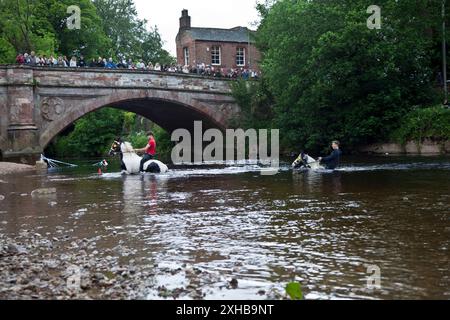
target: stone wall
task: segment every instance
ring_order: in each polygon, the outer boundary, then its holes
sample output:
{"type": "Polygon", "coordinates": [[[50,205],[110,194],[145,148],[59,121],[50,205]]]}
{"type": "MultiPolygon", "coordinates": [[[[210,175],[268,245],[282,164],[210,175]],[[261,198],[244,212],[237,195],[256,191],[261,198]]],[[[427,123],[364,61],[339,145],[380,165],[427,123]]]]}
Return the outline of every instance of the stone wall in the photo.
{"type": "Polygon", "coordinates": [[[450,141],[442,142],[437,142],[427,139],[420,144],[414,141],[410,141],[404,145],[396,143],[379,143],[367,146],[360,149],[359,151],[364,153],[387,154],[410,154],[433,155],[450,153],[450,141]]]}

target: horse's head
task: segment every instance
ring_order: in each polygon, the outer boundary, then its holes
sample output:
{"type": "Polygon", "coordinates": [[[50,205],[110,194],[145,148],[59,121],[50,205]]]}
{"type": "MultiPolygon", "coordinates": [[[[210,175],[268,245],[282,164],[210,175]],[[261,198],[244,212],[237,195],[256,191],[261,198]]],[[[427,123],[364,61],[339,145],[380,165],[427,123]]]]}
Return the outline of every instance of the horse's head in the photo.
{"type": "Polygon", "coordinates": [[[120,138],[119,138],[115,140],[111,146],[109,153],[110,156],[112,156],[117,153],[120,153],[121,151],[121,143],[122,143],[120,138]]]}
{"type": "Polygon", "coordinates": [[[297,167],[306,166],[312,163],[316,161],[307,154],[303,152],[302,152],[292,165],[292,167],[297,168],[297,167]]]}

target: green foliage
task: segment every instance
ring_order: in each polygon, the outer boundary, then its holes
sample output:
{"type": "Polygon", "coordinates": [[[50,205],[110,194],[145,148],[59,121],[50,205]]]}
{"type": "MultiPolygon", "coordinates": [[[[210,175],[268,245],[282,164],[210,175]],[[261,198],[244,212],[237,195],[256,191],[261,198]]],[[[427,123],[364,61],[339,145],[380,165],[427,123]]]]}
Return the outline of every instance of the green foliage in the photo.
{"type": "Polygon", "coordinates": [[[90,0],[19,0],[15,1],[3,0],[0,3],[0,35],[14,47],[16,53],[21,53],[34,51],[38,54],[44,54],[49,55],[57,52],[66,55],[70,55],[80,53],[90,56],[96,55],[100,52],[106,50],[109,41],[102,29],[102,22],[90,0]],[[81,30],[70,30],[66,27],[67,9],[71,5],[76,5],[80,7],[81,11],[81,30]]]}
{"type": "Polygon", "coordinates": [[[254,128],[256,129],[261,128],[270,128],[273,116],[272,107],[273,103],[273,99],[266,85],[264,79],[261,81],[250,81],[240,80],[231,83],[232,95],[241,108],[241,112],[239,116],[232,121],[232,126],[245,129],[254,128]]]}
{"type": "MultiPolygon", "coordinates": [[[[138,117],[136,114],[112,108],[104,108],[89,114],[75,122],[74,130],[67,134],[57,137],[50,146],[46,149],[46,155],[61,158],[75,158],[80,157],[84,158],[104,156],[108,151],[113,141],[118,137],[129,142],[137,149],[144,148],[148,142],[146,132],[136,127],[136,120],[138,117]]],[[[173,145],[171,141],[170,136],[166,131],[158,126],[153,125],[152,132],[153,130],[157,144],[157,157],[164,159],[169,159],[173,145]]]]}
{"type": "Polygon", "coordinates": [[[450,110],[440,106],[434,107],[413,110],[408,114],[407,114],[398,129],[393,132],[393,139],[403,144],[409,141],[423,142],[423,140],[427,138],[437,141],[443,141],[450,140],[450,110]]]}
{"type": "Polygon", "coordinates": [[[124,138],[126,141],[130,142],[135,149],[139,149],[143,148],[147,145],[148,141],[148,139],[147,135],[143,132],[135,133],[135,132],[129,135],[124,138]]]}
{"type": "Polygon", "coordinates": [[[5,64],[14,63],[16,55],[15,54],[15,50],[13,46],[6,40],[5,39],[0,37],[0,63],[5,64]]]}
{"type": "Polygon", "coordinates": [[[115,58],[126,57],[135,60],[142,58],[146,61],[158,62],[166,64],[174,62],[174,58],[162,48],[163,43],[156,27],[147,30],[146,21],[138,19],[137,14],[133,0],[0,0],[0,62],[11,62],[12,50],[14,47],[15,54],[34,51],[39,55],[49,55],[54,54],[70,56],[75,55],[83,55],[88,59],[106,56],[115,58]],[[70,30],[66,25],[66,20],[69,15],[66,9],[73,4],[81,8],[81,30],[70,30]]]}
{"type": "Polygon", "coordinates": [[[56,36],[57,46],[57,51],[68,56],[82,54],[87,57],[94,57],[99,55],[106,51],[111,46],[111,41],[103,31],[103,22],[91,0],[45,0],[42,2],[46,3],[47,13],[46,17],[53,29],[56,36]],[[69,15],[66,10],[70,5],[75,5],[81,8],[81,29],[75,29],[71,30],[67,28],[65,20],[69,15]]]}
{"type": "Polygon", "coordinates": [[[171,135],[166,131],[160,127],[159,126],[155,126],[153,130],[157,143],[157,155],[162,159],[166,160],[166,161],[170,158],[172,150],[174,146],[174,144],[171,140],[171,135]]]}
{"type": "MultiPolygon", "coordinates": [[[[280,128],[282,147],[292,149],[304,148],[313,151],[318,151],[332,140],[340,139],[347,148],[387,139],[398,126],[402,118],[416,105],[428,105],[435,102],[438,97],[433,91],[435,70],[439,70],[439,54],[440,6],[433,2],[408,0],[403,1],[381,0],[376,4],[382,7],[382,30],[368,30],[366,22],[369,16],[365,9],[371,4],[364,0],[338,1],[279,0],[258,6],[262,19],[256,38],[257,44],[262,53],[262,68],[266,87],[274,100],[272,127],[280,128]]],[[[241,95],[243,105],[250,105],[248,98],[241,95]]]]}
{"type": "Polygon", "coordinates": [[[167,51],[163,49],[163,43],[160,35],[156,27],[147,29],[147,21],[139,19],[133,0],[94,0],[93,2],[103,22],[103,30],[111,41],[111,45],[107,54],[115,59],[130,58],[134,60],[143,59],[146,63],[151,62],[155,64],[157,62],[164,64],[172,63],[174,60],[167,51]]]}
{"type": "Polygon", "coordinates": [[[59,157],[71,158],[72,157],[95,157],[105,155],[109,149],[114,139],[121,135],[123,125],[124,115],[123,111],[110,108],[103,108],[98,111],[89,114],[79,120],[75,124],[75,129],[69,135],[58,138],[51,152],[59,157]]]}
{"type": "Polygon", "coordinates": [[[286,292],[291,299],[292,300],[303,300],[303,295],[301,287],[301,284],[297,282],[292,282],[287,284],[286,289],[285,287],[286,292]]]}

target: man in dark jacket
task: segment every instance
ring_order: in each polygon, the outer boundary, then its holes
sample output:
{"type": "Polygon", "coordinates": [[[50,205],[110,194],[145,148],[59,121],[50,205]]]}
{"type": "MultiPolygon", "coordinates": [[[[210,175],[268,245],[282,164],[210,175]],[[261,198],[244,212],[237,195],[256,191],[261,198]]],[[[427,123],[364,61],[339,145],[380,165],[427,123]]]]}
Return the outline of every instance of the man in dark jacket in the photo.
{"type": "Polygon", "coordinates": [[[85,68],[87,65],[83,55],[81,55],[79,60],[78,61],[78,67],[83,68],[85,68]]]}
{"type": "Polygon", "coordinates": [[[334,170],[335,169],[339,166],[342,153],[340,149],[340,145],[339,141],[333,141],[331,146],[333,150],[331,154],[327,157],[318,159],[319,162],[324,163],[325,167],[330,170],[334,170]]]}

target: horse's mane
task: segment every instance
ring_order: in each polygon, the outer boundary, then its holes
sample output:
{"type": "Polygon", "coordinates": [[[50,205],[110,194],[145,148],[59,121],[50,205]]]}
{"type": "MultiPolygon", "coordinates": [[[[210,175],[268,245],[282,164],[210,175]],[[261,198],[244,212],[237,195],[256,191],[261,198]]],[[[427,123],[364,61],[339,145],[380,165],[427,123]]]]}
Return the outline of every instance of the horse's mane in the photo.
{"type": "Polygon", "coordinates": [[[129,142],[123,142],[121,148],[122,153],[133,153],[135,152],[133,147],[131,143],[129,142]]]}
{"type": "Polygon", "coordinates": [[[307,162],[308,164],[316,162],[316,160],[308,155],[306,155],[307,162]]]}

